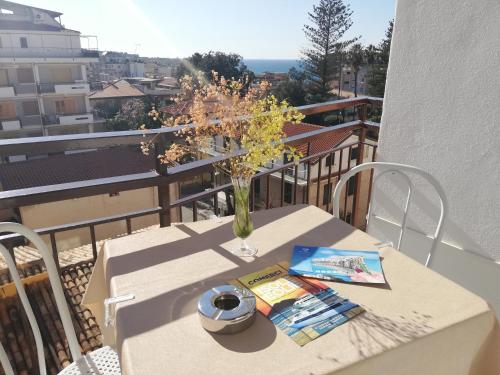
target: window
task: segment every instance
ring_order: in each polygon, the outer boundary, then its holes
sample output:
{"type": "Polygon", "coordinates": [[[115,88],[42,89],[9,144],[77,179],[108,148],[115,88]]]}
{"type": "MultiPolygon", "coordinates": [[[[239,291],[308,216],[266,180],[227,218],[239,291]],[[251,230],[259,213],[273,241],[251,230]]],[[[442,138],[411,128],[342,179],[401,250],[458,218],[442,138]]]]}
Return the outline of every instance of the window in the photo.
{"type": "Polygon", "coordinates": [[[356,189],[356,178],[354,177],[349,180],[347,184],[347,192],[348,196],[352,196],[354,193],[356,189]]]}
{"type": "Polygon", "coordinates": [[[323,205],[326,205],[330,203],[331,202],[332,194],[332,183],[324,185],[323,190],[323,205]]]}
{"type": "Polygon", "coordinates": [[[17,69],[17,74],[19,84],[20,83],[34,83],[34,76],[32,68],[19,68],[21,69],[17,69]]]}
{"type": "Polygon", "coordinates": [[[75,105],[75,101],[71,99],[66,99],[64,100],[56,100],[55,103],[56,110],[56,114],[68,114],[75,113],[76,111],[75,105]]]}
{"type": "Polygon", "coordinates": [[[254,179],[254,196],[256,197],[260,196],[261,188],[261,186],[260,179],[254,179]]]}
{"type": "Polygon", "coordinates": [[[356,147],[351,149],[351,160],[354,160],[358,158],[359,154],[359,147],[356,147]]]}
{"type": "Polygon", "coordinates": [[[65,101],[63,100],[57,100],[56,102],[55,100],[56,109],[56,113],[59,114],[64,114],[65,112],[65,101]]]}
{"type": "Polygon", "coordinates": [[[20,42],[21,48],[28,48],[28,42],[26,37],[20,37],[20,42]]]}
{"type": "Polygon", "coordinates": [[[284,202],[292,204],[292,184],[290,183],[285,182],[284,187],[284,202]]]}
{"type": "Polygon", "coordinates": [[[1,103],[0,104],[0,118],[1,120],[12,119],[16,117],[16,115],[15,106],[13,102],[3,102],[1,103]]]}
{"type": "Polygon", "coordinates": [[[333,153],[327,156],[325,160],[326,166],[334,165],[335,163],[335,154],[333,153]]]}
{"type": "Polygon", "coordinates": [[[38,104],[36,101],[32,101],[28,102],[23,102],[22,105],[24,115],[28,116],[35,115],[39,115],[39,111],[38,104]]]}

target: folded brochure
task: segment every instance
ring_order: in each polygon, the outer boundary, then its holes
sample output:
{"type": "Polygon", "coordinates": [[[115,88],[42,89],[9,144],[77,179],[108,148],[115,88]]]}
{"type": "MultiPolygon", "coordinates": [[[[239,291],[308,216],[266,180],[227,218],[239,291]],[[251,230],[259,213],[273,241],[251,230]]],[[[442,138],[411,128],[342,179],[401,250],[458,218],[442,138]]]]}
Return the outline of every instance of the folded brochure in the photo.
{"type": "Polygon", "coordinates": [[[340,280],[345,282],[360,283],[366,283],[385,284],[385,279],[382,270],[380,258],[378,251],[341,250],[323,247],[303,246],[295,246],[293,252],[289,273],[295,275],[319,278],[329,280],[340,280]]]}
{"type": "Polygon", "coordinates": [[[326,333],[364,311],[360,306],[338,296],[336,292],[318,280],[302,277],[288,275],[288,262],[283,262],[254,273],[249,274],[231,282],[235,285],[244,286],[255,294],[257,302],[257,309],[282,331],[290,337],[298,344],[302,346],[310,342],[316,338],[326,333]]]}

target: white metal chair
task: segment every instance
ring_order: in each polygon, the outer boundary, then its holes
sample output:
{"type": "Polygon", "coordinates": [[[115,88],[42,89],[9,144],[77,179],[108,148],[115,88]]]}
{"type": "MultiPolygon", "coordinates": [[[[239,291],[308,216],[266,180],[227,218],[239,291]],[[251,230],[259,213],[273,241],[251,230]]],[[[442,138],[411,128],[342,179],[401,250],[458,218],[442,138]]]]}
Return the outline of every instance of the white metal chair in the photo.
{"type": "MultiPolygon", "coordinates": [[[[372,186],[372,192],[378,180],[383,176],[390,173],[399,175],[403,178],[408,186],[408,191],[405,205],[403,219],[400,228],[398,241],[396,249],[400,250],[404,234],[407,227],[407,219],[414,186],[410,178],[407,173],[415,174],[422,177],[433,186],[439,196],[441,209],[439,219],[432,240],[432,244],[425,263],[426,268],[430,265],[434,253],[437,246],[441,241],[443,234],[443,224],[448,212],[448,204],[444,190],[438,181],[429,173],[419,168],[413,166],[395,163],[381,162],[369,162],[358,165],[347,172],[341,177],[336,186],[333,195],[333,216],[340,218],[339,209],[340,211],[340,198],[342,189],[349,179],[358,173],[367,170],[372,169],[381,171],[374,178],[372,186]]],[[[372,205],[370,201],[367,217],[367,227],[368,227],[372,214],[372,205]]]]}
{"type": "MultiPolygon", "coordinates": [[[[0,223],[0,233],[17,233],[27,238],[40,252],[45,263],[48,275],[62,323],[67,339],[69,348],[74,362],[63,370],[60,374],[68,375],[95,374],[117,375],[121,374],[117,353],[109,345],[84,356],[81,354],[80,347],[73,325],[56,266],[55,262],[43,240],[32,230],[19,223],[0,223]]],[[[46,369],[43,344],[41,333],[27,295],[16,268],[15,261],[4,245],[0,244],[0,252],[5,259],[15,284],[21,301],[24,308],[34,335],[39,366],[41,375],[46,375],[46,369]]],[[[0,361],[7,375],[15,375],[10,363],[6,351],[0,343],[0,361]]]]}

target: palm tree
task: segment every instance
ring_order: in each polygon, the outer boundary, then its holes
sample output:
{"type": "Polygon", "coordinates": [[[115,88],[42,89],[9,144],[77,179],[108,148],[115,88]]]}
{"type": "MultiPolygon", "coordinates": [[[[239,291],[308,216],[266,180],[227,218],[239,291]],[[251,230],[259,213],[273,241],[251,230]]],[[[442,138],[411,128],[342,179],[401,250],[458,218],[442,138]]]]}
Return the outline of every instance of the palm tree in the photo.
{"type": "Polygon", "coordinates": [[[352,45],[348,53],[348,61],[354,73],[355,82],[354,93],[357,98],[358,81],[358,77],[359,71],[361,67],[365,62],[365,52],[364,47],[359,43],[357,43],[352,45]]]}
{"type": "Polygon", "coordinates": [[[366,63],[370,68],[373,76],[373,70],[374,66],[377,62],[378,56],[378,51],[376,46],[372,44],[369,44],[365,49],[365,61],[366,63]]]}

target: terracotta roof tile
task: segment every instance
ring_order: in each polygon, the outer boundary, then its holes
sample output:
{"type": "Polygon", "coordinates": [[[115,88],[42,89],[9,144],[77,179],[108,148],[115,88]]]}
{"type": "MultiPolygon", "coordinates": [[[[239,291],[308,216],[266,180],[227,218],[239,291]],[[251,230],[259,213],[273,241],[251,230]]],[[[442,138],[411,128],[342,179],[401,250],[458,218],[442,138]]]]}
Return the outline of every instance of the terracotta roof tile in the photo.
{"type": "Polygon", "coordinates": [[[59,155],[41,159],[36,159],[11,163],[0,164],[0,184],[3,190],[10,190],[57,184],[102,178],[147,172],[155,168],[154,156],[144,156],[139,150],[118,148],[86,152],[67,155],[59,155]]]}
{"type": "MultiPolygon", "coordinates": [[[[56,374],[66,366],[70,364],[70,357],[69,350],[50,285],[47,278],[26,285],[26,290],[39,324],[44,341],[47,369],[49,374],[56,374]]],[[[17,296],[0,298],[0,340],[6,351],[16,372],[20,374],[33,374],[38,365],[31,330],[18,301],[17,296]]],[[[102,335],[95,318],[89,310],[80,305],[81,300],[91,274],[93,266],[93,262],[85,262],[62,269],[61,278],[77,335],[83,353],[87,353],[102,347],[102,335]]],[[[1,367],[0,374],[4,374],[1,367]]]]}
{"type": "Polygon", "coordinates": [[[123,98],[144,97],[145,95],[143,92],[128,82],[124,80],[120,80],[107,85],[102,90],[93,92],[89,96],[89,100],[106,99],[123,98]]]}
{"type": "MultiPolygon", "coordinates": [[[[310,146],[309,155],[317,154],[334,148],[341,143],[352,134],[354,127],[349,127],[331,131],[327,134],[324,134],[322,137],[311,142],[310,146]]],[[[288,137],[309,132],[323,128],[322,126],[305,123],[285,123],[284,130],[288,137]]],[[[308,147],[307,142],[297,147],[297,150],[306,156],[308,147]]],[[[314,162],[318,159],[312,161],[314,162]]]]}

